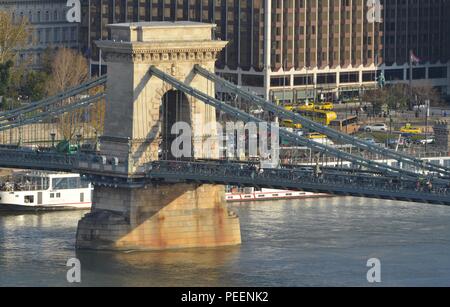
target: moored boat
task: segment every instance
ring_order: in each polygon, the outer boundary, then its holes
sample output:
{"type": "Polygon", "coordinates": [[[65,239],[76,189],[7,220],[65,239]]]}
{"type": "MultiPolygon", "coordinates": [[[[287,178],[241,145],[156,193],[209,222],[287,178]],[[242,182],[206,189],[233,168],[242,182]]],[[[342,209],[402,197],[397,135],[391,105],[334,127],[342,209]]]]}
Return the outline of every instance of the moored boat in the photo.
{"type": "Polygon", "coordinates": [[[20,171],[6,177],[0,178],[0,210],[15,211],[63,210],[87,209],[91,208],[92,202],[92,185],[88,182],[82,179],[79,174],[74,174],[50,172],[26,171],[20,171]]]}

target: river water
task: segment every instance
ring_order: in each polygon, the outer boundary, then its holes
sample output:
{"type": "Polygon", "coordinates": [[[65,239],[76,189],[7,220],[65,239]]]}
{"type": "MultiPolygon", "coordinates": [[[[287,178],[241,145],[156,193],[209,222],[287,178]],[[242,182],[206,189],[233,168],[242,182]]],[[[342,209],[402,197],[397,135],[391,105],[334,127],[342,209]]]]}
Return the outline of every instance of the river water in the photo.
{"type": "Polygon", "coordinates": [[[348,197],[235,204],[231,206],[240,216],[243,245],[235,247],[157,252],[75,252],[74,247],[77,221],[87,212],[56,212],[36,214],[15,215],[0,213],[0,286],[74,286],[66,281],[66,263],[69,258],[76,257],[81,260],[81,286],[371,286],[367,281],[367,261],[371,258],[378,258],[381,263],[381,286],[450,286],[450,207],[365,199],[348,197]]]}

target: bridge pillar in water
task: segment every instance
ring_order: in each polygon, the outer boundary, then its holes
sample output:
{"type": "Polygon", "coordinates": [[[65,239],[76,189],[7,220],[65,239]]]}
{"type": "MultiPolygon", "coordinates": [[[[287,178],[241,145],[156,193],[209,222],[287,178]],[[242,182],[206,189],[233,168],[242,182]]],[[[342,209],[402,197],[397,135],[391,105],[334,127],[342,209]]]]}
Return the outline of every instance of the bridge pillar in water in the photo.
{"type": "MultiPolygon", "coordinates": [[[[116,158],[128,167],[122,177],[133,178],[145,171],[146,164],[159,159],[172,159],[173,155],[171,143],[174,138],[170,131],[173,124],[180,121],[187,122],[192,128],[192,153],[195,158],[218,158],[218,150],[215,109],[177,90],[149,73],[152,65],[212,97],[215,93],[214,84],[194,73],[194,65],[199,64],[213,72],[217,55],[225,47],[226,42],[212,39],[213,24],[186,22],[151,22],[149,23],[117,24],[110,25],[111,40],[97,42],[108,66],[107,99],[104,134],[101,140],[101,154],[109,158],[116,158]]],[[[213,247],[241,244],[239,218],[225,206],[224,186],[177,183],[171,184],[149,184],[142,188],[126,187],[95,186],[92,210],[78,224],[76,248],[120,250],[138,249],[149,250],[196,247],[213,247]]]]}

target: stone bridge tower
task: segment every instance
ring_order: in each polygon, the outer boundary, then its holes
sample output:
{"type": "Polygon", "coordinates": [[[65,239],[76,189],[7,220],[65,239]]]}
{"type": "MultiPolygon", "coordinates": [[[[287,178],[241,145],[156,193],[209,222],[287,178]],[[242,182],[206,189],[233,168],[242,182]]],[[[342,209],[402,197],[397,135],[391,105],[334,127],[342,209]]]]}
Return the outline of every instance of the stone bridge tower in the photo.
{"type": "MultiPolygon", "coordinates": [[[[101,155],[115,159],[128,166],[122,176],[131,177],[142,171],[147,163],[160,159],[173,159],[171,148],[173,136],[170,132],[173,123],[181,121],[186,122],[192,126],[192,154],[197,158],[216,158],[218,143],[209,141],[216,136],[214,126],[216,122],[215,110],[202,102],[174,89],[169,85],[148,73],[152,65],[181,81],[212,96],[215,92],[214,84],[194,73],[194,65],[199,64],[213,72],[216,58],[227,42],[212,40],[212,31],[215,26],[211,24],[188,22],[144,22],[129,24],[110,24],[111,39],[97,42],[108,65],[107,104],[104,134],[101,139],[101,155]]],[[[194,247],[210,247],[241,244],[239,218],[225,207],[223,186],[187,184],[160,184],[141,188],[119,188],[96,186],[94,192],[94,204],[92,210],[79,222],[77,234],[77,248],[100,249],[136,249],[153,250],[194,247]]]]}

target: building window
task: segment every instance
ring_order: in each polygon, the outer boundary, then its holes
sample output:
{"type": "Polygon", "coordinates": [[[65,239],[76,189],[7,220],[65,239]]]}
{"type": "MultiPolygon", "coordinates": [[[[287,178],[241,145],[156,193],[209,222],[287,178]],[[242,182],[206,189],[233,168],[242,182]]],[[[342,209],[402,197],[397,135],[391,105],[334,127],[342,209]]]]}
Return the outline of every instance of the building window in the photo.
{"type": "Polygon", "coordinates": [[[262,87],[264,86],[264,77],[259,75],[247,75],[243,74],[242,77],[242,84],[243,86],[262,87]]]}
{"type": "Polygon", "coordinates": [[[74,42],[76,41],[76,27],[72,27],[71,30],[71,41],[74,42]]]}
{"type": "Polygon", "coordinates": [[[290,86],[290,77],[288,76],[284,77],[271,77],[270,82],[271,83],[270,86],[273,87],[279,87],[290,86]]]}
{"type": "Polygon", "coordinates": [[[308,76],[304,75],[305,76],[299,75],[301,76],[294,76],[294,85],[297,86],[305,85],[309,85],[313,84],[313,76],[311,75],[308,76]]]}
{"type": "Polygon", "coordinates": [[[429,68],[429,79],[443,79],[447,78],[448,73],[447,72],[447,67],[433,67],[429,68]]]}
{"type": "Polygon", "coordinates": [[[385,70],[385,80],[387,81],[404,80],[404,70],[402,69],[388,69],[390,70],[385,70]]]}
{"type": "Polygon", "coordinates": [[[376,81],[377,76],[377,72],[375,71],[365,71],[367,72],[363,72],[362,77],[362,82],[372,82],[376,81]]]}
{"type": "MultiPolygon", "coordinates": [[[[413,79],[416,80],[425,79],[426,77],[426,68],[422,67],[424,68],[414,68],[413,71],[413,79]]],[[[410,69],[407,69],[406,74],[407,75],[406,77],[408,81],[410,78],[409,73],[410,75],[410,69]]]]}
{"type": "Polygon", "coordinates": [[[53,41],[56,43],[59,42],[60,38],[59,39],[60,28],[54,28],[53,33],[54,37],[53,41]]]}
{"type": "Polygon", "coordinates": [[[317,77],[317,84],[335,84],[336,82],[336,74],[334,73],[329,73],[325,74],[318,74],[317,77]]]}
{"type": "Polygon", "coordinates": [[[340,83],[359,83],[359,72],[341,72],[340,75],[340,83]]]}

